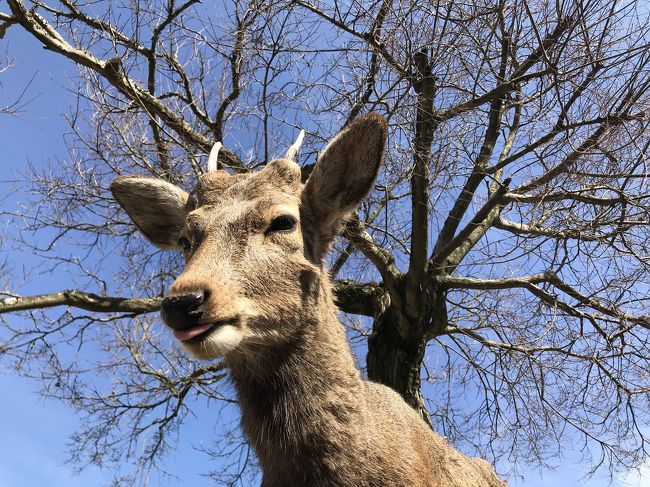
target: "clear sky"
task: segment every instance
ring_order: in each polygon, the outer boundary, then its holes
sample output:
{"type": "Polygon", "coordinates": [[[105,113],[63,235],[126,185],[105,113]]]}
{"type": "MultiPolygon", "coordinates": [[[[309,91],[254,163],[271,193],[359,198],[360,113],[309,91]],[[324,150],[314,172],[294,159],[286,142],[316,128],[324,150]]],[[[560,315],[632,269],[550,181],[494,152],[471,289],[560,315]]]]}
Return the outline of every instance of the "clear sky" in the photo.
{"type": "MultiPolygon", "coordinates": [[[[63,136],[67,126],[63,116],[74,101],[73,95],[66,90],[73,85],[68,78],[76,73],[73,67],[57,55],[44,50],[30,38],[15,29],[9,29],[5,38],[0,41],[0,57],[12,58],[16,66],[0,75],[0,107],[12,103],[33,77],[24,100],[31,100],[18,116],[0,115],[0,142],[2,149],[0,164],[0,198],[7,197],[3,204],[8,208],[20,200],[21,195],[12,193],[10,181],[17,178],[18,173],[30,161],[38,166],[66,154],[63,136]]],[[[0,487],[68,487],[109,484],[112,474],[92,467],[76,475],[72,466],[66,463],[66,443],[78,424],[79,418],[68,406],[39,397],[37,383],[19,377],[5,369],[0,369],[0,482],[0,487]]],[[[200,410],[182,430],[177,452],[169,457],[164,466],[178,478],[164,480],[160,485],[202,487],[215,484],[198,474],[212,469],[206,456],[196,451],[195,446],[208,441],[213,423],[208,410],[200,410]]],[[[650,461],[643,472],[644,480],[634,473],[610,480],[606,475],[584,480],[585,469],[578,465],[580,452],[568,452],[566,457],[556,461],[557,469],[551,472],[526,471],[524,481],[511,478],[510,485],[527,487],[576,485],[650,487],[650,461]]],[[[52,279],[47,276],[38,276],[27,283],[11,282],[11,290],[24,294],[56,291],[74,286],[64,275],[52,279]]],[[[15,268],[29,264],[30,255],[9,254],[15,268]]],[[[2,259],[7,255],[6,249],[2,249],[2,259]]],[[[159,485],[157,479],[151,485],[159,485]]]]}

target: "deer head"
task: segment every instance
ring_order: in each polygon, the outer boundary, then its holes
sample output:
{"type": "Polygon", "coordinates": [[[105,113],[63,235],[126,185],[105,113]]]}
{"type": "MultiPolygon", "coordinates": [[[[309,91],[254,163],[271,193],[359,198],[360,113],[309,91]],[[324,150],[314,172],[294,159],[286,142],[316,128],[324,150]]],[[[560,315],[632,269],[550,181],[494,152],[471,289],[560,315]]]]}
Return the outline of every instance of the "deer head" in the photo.
{"type": "MultiPolygon", "coordinates": [[[[311,176],[305,184],[301,183],[301,170],[294,160],[300,141],[290,148],[286,157],[272,161],[262,171],[234,176],[220,170],[211,170],[201,176],[191,195],[166,181],[140,177],[119,177],[110,185],[113,195],[147,239],[160,248],[183,251],[186,267],[167,292],[162,304],[162,318],[185,348],[197,358],[214,358],[236,352],[255,352],[255,346],[287,343],[300,333],[319,311],[313,307],[330,291],[327,273],[323,269],[323,257],[344,221],[369,191],[377,175],[383,156],[386,137],[386,121],[376,114],[370,114],[354,122],[333,138],[320,155],[311,176]]],[[[217,169],[214,152],[208,164],[211,169],[217,169]]]]}

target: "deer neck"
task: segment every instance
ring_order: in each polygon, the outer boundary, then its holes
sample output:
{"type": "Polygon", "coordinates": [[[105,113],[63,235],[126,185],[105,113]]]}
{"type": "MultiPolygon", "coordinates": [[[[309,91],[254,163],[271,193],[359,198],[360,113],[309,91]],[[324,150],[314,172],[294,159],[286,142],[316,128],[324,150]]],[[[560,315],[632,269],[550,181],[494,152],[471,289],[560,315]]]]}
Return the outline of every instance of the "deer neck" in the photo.
{"type": "Polygon", "coordinates": [[[328,465],[336,464],[324,451],[336,455],[349,450],[352,444],[361,440],[352,437],[353,425],[361,425],[363,384],[353,359],[343,328],[336,315],[330,292],[321,302],[322,308],[313,313],[301,323],[300,333],[280,348],[264,351],[253,359],[230,361],[229,366],[240,404],[243,428],[256,451],[265,475],[276,475],[285,480],[307,482],[307,476],[316,472],[327,477],[328,465]]]}

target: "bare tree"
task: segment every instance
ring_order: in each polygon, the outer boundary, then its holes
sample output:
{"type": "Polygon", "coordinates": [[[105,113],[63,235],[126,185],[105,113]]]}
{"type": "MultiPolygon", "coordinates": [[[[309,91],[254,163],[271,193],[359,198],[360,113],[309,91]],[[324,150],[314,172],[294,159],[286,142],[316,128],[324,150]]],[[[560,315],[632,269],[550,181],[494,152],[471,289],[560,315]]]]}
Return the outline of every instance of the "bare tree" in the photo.
{"type": "MultiPolygon", "coordinates": [[[[42,380],[45,392],[85,410],[89,425],[75,435],[71,453],[78,462],[134,462],[153,467],[198,397],[221,405],[231,401],[221,365],[191,363],[174,348],[156,320],[160,296],[179,266],[178,256],[153,251],[134,232],[107,193],[108,182],[117,174],[150,174],[190,188],[213,141],[221,140],[226,148],[222,166],[236,172],[256,169],[287,148],[300,127],[308,133],[301,159],[306,177],[324,140],[362,113],[376,110],[390,120],[389,150],[385,170],[369,201],[346,228],[331,263],[339,305],[346,314],[352,336],[364,341],[368,377],[393,387],[438,430],[463,449],[517,463],[545,465],[572,439],[580,438],[591,466],[618,469],[638,465],[648,454],[649,408],[648,283],[649,198],[647,157],[649,144],[650,24],[645,6],[632,2],[330,2],[284,1],[211,4],[167,2],[54,2],[6,0],[0,6],[2,29],[25,29],[48,50],[79,65],[78,110],[70,115],[70,155],[48,170],[32,170],[29,203],[4,217],[28,232],[17,235],[15,245],[38,252],[45,262],[77,275],[78,289],[37,296],[16,296],[8,288],[0,313],[23,313],[29,324],[4,314],[2,361],[42,380]],[[156,431],[142,456],[133,445],[149,431],[156,431]],[[97,370],[114,374],[111,382],[96,380],[97,370]],[[108,263],[120,256],[119,269],[108,263]]],[[[226,466],[218,475],[242,472],[226,466]]]]}

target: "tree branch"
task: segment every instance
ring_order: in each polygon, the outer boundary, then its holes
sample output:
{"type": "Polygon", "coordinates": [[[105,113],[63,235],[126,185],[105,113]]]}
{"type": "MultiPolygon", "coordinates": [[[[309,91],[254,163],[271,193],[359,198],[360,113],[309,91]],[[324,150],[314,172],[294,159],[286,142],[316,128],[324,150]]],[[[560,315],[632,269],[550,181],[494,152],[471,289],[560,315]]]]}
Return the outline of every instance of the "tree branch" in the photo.
{"type": "Polygon", "coordinates": [[[555,28],[547,37],[539,47],[529,54],[529,55],[519,66],[508,80],[498,84],[490,91],[472,99],[454,106],[438,114],[440,124],[465,112],[475,109],[484,104],[490,102],[496,98],[502,97],[515,89],[519,84],[539,77],[543,74],[549,73],[547,69],[539,72],[527,75],[525,73],[542,58],[545,51],[559,40],[564,33],[573,25],[573,20],[569,19],[565,19],[557,24],[555,28]]]}
{"type": "MultiPolygon", "coordinates": [[[[486,176],[486,166],[494,150],[500,131],[502,113],[505,94],[500,94],[492,99],[488,116],[488,121],[482,146],[477,156],[471,173],[448,215],[440,232],[432,253],[432,257],[440,252],[443,247],[449,244],[456,232],[470,204],[479,185],[486,176]]],[[[510,50],[510,42],[505,32],[505,26],[503,26],[503,5],[501,5],[499,18],[502,31],[500,62],[498,79],[501,83],[505,79],[508,57],[510,50]]]]}
{"type": "Polygon", "coordinates": [[[9,27],[17,22],[13,17],[7,14],[0,12],[0,39],[3,39],[5,35],[7,30],[9,27]]]}
{"type": "Polygon", "coordinates": [[[417,95],[417,108],[414,141],[414,165],[410,180],[411,190],[411,228],[409,268],[405,277],[406,299],[406,306],[412,316],[417,316],[421,310],[421,302],[422,295],[419,291],[426,274],[429,233],[429,195],[431,147],[434,133],[437,127],[437,122],[433,106],[436,88],[431,64],[426,49],[415,53],[413,61],[417,75],[412,85],[417,95]]]}
{"type": "Polygon", "coordinates": [[[385,287],[395,300],[398,294],[397,284],[401,274],[395,263],[393,255],[375,243],[371,235],[365,231],[360,220],[356,216],[347,222],[343,235],[354,244],[355,248],[364,254],[377,269],[382,277],[385,287]]]}
{"type": "MultiPolygon", "coordinates": [[[[162,298],[132,298],[103,296],[72,289],[53,293],[29,296],[11,295],[5,298],[0,299],[0,314],[30,310],[42,309],[60,306],[65,306],[100,313],[125,313],[135,315],[156,312],[160,309],[162,298]]],[[[347,313],[374,316],[378,306],[385,293],[383,289],[379,284],[369,283],[360,283],[349,280],[339,280],[334,283],[335,300],[340,309],[347,313]]]]}
{"type": "Polygon", "coordinates": [[[609,236],[619,232],[611,232],[607,234],[599,235],[593,235],[593,229],[590,235],[579,229],[563,229],[542,227],[538,225],[513,222],[500,217],[494,223],[494,227],[503,230],[516,234],[533,236],[546,237],[563,240],[567,240],[571,239],[585,241],[601,242],[609,236]]]}
{"type": "MultiPolygon", "coordinates": [[[[595,147],[609,128],[617,126],[629,120],[629,116],[625,116],[618,114],[606,118],[602,125],[586,138],[580,146],[574,150],[554,167],[548,170],[543,174],[523,184],[516,189],[517,192],[524,192],[545,185],[564,172],[583,155],[595,147]]],[[[635,115],[636,118],[643,117],[644,113],[635,115]]]]}
{"type": "Polygon", "coordinates": [[[563,118],[562,114],[556,125],[547,133],[535,141],[527,145],[516,153],[499,161],[499,162],[487,170],[490,174],[502,168],[528,154],[532,152],[539,147],[553,140],[558,134],[589,125],[608,124],[611,126],[615,126],[627,121],[640,120],[645,116],[643,112],[632,114],[622,114],[601,116],[587,120],[582,120],[571,123],[562,123],[563,118]]]}
{"type": "Polygon", "coordinates": [[[226,112],[229,106],[238,99],[241,93],[240,79],[241,67],[243,60],[242,52],[243,52],[246,30],[250,24],[256,17],[256,12],[255,7],[251,6],[251,8],[244,13],[244,17],[241,21],[237,14],[237,29],[235,35],[235,44],[229,58],[230,62],[231,80],[231,91],[222,101],[217,111],[215,118],[214,130],[215,138],[220,141],[223,140],[223,128],[225,121],[226,112]]]}
{"type": "Polygon", "coordinates": [[[620,196],[611,198],[595,196],[587,193],[596,189],[607,189],[611,191],[616,191],[612,188],[586,188],[582,190],[559,192],[554,192],[536,195],[513,193],[507,193],[504,197],[506,201],[528,204],[570,200],[597,206],[614,206],[630,202],[630,200],[641,199],[641,197],[633,198],[629,198],[621,192],[620,196]]]}
{"type": "Polygon", "coordinates": [[[479,228],[487,229],[487,227],[492,226],[494,219],[499,215],[492,212],[503,204],[504,197],[508,190],[509,178],[502,183],[488,200],[476,213],[472,219],[454,238],[441,248],[438,251],[431,259],[430,264],[432,269],[439,266],[458,248],[479,228]]]}
{"type": "Polygon", "coordinates": [[[586,306],[606,315],[616,318],[629,323],[641,325],[642,327],[650,329],[650,316],[637,316],[622,312],[618,309],[607,306],[597,299],[585,295],[563,281],[554,272],[549,272],[549,282],[555,287],[580,303],[581,305],[586,306]]]}
{"type": "MultiPolygon", "coordinates": [[[[8,0],[9,5],[16,20],[48,49],[63,55],[79,65],[89,68],[104,78],[121,93],[141,107],[153,118],[157,116],[177,133],[184,141],[208,154],[214,141],[196,131],[181,117],[177,113],[124,74],[119,68],[120,64],[119,60],[112,59],[107,61],[102,61],[87,51],[75,48],[62,37],[45,19],[33,10],[27,10],[22,1],[15,0],[8,0]]],[[[239,171],[248,171],[242,162],[230,151],[224,148],[220,154],[220,160],[227,166],[239,171]]]]}
{"type": "Polygon", "coordinates": [[[520,287],[526,287],[531,284],[538,284],[544,282],[550,282],[554,275],[546,272],[527,276],[506,278],[486,279],[444,275],[436,275],[432,276],[432,281],[439,284],[443,287],[449,289],[472,289],[485,290],[506,289],[520,287]]]}
{"type": "Polygon", "coordinates": [[[345,279],[334,281],[334,289],[335,303],[342,312],[372,317],[376,316],[385,305],[387,294],[384,288],[379,284],[370,282],[368,283],[361,283],[345,279]]]}
{"type": "Polygon", "coordinates": [[[293,0],[297,4],[316,14],[336,27],[349,34],[365,41],[375,50],[380,53],[390,66],[398,72],[402,76],[407,79],[412,79],[412,74],[394,58],[388,50],[383,42],[380,41],[376,32],[364,33],[356,31],[343,22],[338,20],[333,17],[328,15],[314,6],[306,2],[299,0],[293,0]]]}
{"type": "MultiPolygon", "coordinates": [[[[346,125],[352,122],[358,115],[365,105],[369,100],[374,88],[376,78],[379,68],[379,56],[377,50],[373,50],[369,66],[369,70],[364,83],[366,88],[362,96],[354,103],[346,120],[346,125]]],[[[391,0],[384,0],[370,32],[370,38],[375,39],[380,38],[381,29],[385,18],[391,3],[391,0]]]]}
{"type": "Polygon", "coordinates": [[[67,306],[95,312],[110,313],[123,313],[140,314],[152,312],[159,310],[162,298],[155,298],[145,299],[101,296],[91,293],[71,289],[55,293],[29,296],[11,296],[0,300],[0,314],[27,310],[40,309],[61,306],[67,306]]]}

